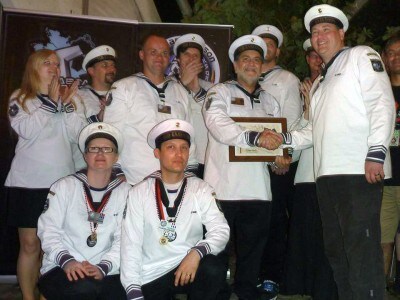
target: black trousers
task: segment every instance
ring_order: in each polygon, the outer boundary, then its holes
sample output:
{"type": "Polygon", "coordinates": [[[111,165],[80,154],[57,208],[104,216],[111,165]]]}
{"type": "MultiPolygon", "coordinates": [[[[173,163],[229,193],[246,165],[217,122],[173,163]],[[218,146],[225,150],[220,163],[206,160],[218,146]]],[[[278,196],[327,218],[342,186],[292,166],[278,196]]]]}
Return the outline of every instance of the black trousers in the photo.
{"type": "Polygon", "coordinates": [[[324,247],[321,218],[317,197],[315,183],[301,183],[295,185],[295,193],[288,235],[288,244],[284,276],[284,288],[283,294],[290,295],[309,295],[315,300],[335,300],[338,298],[336,284],[334,280],[332,270],[324,251],[324,247]]]}
{"type": "Polygon", "coordinates": [[[364,175],[338,175],[319,177],[316,183],[318,199],[320,207],[325,247],[325,251],[332,268],[334,276],[338,289],[339,299],[351,300],[384,299],[385,281],[383,267],[383,257],[380,242],[380,212],[383,189],[383,183],[375,184],[369,184],[366,180],[364,175]]]}
{"type": "MultiPolygon", "coordinates": [[[[240,299],[258,299],[257,286],[261,260],[265,245],[268,236],[271,205],[270,201],[247,201],[220,201],[222,209],[230,227],[236,254],[236,270],[234,280],[234,291],[240,299]]],[[[225,251],[227,253],[229,249],[230,245],[228,245],[225,251]]]]}
{"type": "Polygon", "coordinates": [[[200,262],[194,282],[183,286],[174,286],[175,275],[174,274],[178,267],[157,279],[151,282],[145,284],[141,287],[143,295],[146,300],[170,300],[173,295],[183,293],[188,294],[190,300],[229,300],[230,293],[223,295],[221,293],[227,290],[226,273],[226,268],[224,263],[217,257],[213,255],[206,255],[200,262]]]}
{"type": "Polygon", "coordinates": [[[68,279],[64,271],[59,267],[57,267],[40,277],[38,284],[40,292],[44,295],[47,300],[122,300],[122,299],[126,300],[126,293],[121,283],[119,274],[115,275],[106,276],[101,280],[96,280],[92,278],[86,278],[71,282],[68,279]]]}
{"type": "Polygon", "coordinates": [[[287,248],[287,238],[289,223],[293,202],[295,188],[294,183],[294,178],[297,168],[298,163],[297,162],[290,164],[289,172],[283,175],[277,175],[271,171],[270,172],[272,196],[273,196],[269,234],[263,256],[261,268],[259,276],[261,280],[268,279],[278,283],[282,286],[283,280],[284,264],[285,264],[287,248]]]}

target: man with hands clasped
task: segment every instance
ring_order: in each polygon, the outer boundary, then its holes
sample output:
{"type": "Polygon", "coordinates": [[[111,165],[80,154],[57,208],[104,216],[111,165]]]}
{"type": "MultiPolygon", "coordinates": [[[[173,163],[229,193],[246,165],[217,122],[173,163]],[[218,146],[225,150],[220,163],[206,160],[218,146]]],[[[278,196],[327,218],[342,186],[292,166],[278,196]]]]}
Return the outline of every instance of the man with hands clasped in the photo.
{"type": "Polygon", "coordinates": [[[148,142],[160,164],[160,170],[151,174],[133,187],[129,193],[122,229],[121,252],[121,281],[126,291],[127,299],[168,300],[176,293],[188,293],[191,300],[229,299],[229,295],[223,296],[219,293],[226,289],[226,268],[216,255],[223,250],[229,239],[229,227],[222,212],[218,208],[213,190],[210,185],[185,170],[189,156],[189,149],[194,139],[194,129],[190,123],[177,119],[168,119],[157,124],[148,135],[148,142]],[[207,232],[203,238],[203,224],[207,232]]]}

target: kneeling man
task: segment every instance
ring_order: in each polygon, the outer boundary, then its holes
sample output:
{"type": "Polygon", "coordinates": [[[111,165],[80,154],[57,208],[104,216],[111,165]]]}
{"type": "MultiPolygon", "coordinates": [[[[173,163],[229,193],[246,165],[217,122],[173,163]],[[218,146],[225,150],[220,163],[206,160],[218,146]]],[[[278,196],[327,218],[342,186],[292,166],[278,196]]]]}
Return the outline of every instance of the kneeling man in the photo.
{"type": "Polygon", "coordinates": [[[148,143],[154,150],[154,155],[160,162],[160,170],[153,173],[132,188],[128,197],[122,232],[121,257],[121,281],[126,291],[128,299],[170,299],[175,293],[188,293],[191,299],[222,299],[218,295],[225,287],[226,266],[215,255],[223,250],[229,239],[229,227],[223,214],[217,206],[214,190],[204,181],[184,171],[187,165],[194,129],[188,122],[176,119],[169,119],[158,124],[148,134],[148,143]],[[203,224],[208,232],[203,236],[203,224]]]}

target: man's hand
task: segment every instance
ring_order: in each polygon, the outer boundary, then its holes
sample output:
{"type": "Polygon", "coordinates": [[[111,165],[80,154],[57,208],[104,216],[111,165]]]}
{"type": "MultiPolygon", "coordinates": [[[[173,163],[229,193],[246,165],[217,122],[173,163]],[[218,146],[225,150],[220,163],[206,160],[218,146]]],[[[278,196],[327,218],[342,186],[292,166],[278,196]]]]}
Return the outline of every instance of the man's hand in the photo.
{"type": "Polygon", "coordinates": [[[102,280],[104,276],[100,269],[95,265],[90,264],[88,261],[83,261],[82,264],[84,267],[89,277],[92,277],[97,280],[102,280]]]}
{"type": "Polygon", "coordinates": [[[183,286],[194,281],[195,277],[200,261],[200,256],[197,252],[196,250],[191,250],[185,257],[180,264],[176,272],[175,273],[175,279],[174,283],[176,287],[177,286],[179,285],[183,286]]]}
{"type": "Polygon", "coordinates": [[[367,182],[372,184],[377,183],[383,181],[385,176],[383,168],[383,164],[375,162],[369,161],[365,161],[365,175],[367,182]]]}
{"type": "Polygon", "coordinates": [[[292,161],[291,157],[277,156],[275,158],[275,163],[274,167],[271,167],[272,172],[278,175],[282,175],[286,174],[289,170],[291,161],[292,161]]]}
{"type": "Polygon", "coordinates": [[[201,88],[198,84],[198,75],[202,72],[203,68],[203,64],[200,62],[192,61],[183,67],[181,65],[180,70],[180,79],[182,83],[186,86],[187,86],[195,80],[196,80],[198,87],[199,88],[195,91],[192,90],[192,92],[196,92],[201,88]]]}
{"type": "Polygon", "coordinates": [[[80,279],[82,279],[86,276],[90,276],[89,275],[86,270],[82,263],[73,260],[69,262],[63,267],[64,271],[66,274],[69,281],[76,281],[80,279]]]}
{"type": "Polygon", "coordinates": [[[278,133],[274,131],[268,129],[264,129],[264,130],[260,135],[258,139],[258,147],[262,147],[267,149],[270,150],[274,150],[278,148],[283,142],[283,140],[282,136],[278,133]]]}

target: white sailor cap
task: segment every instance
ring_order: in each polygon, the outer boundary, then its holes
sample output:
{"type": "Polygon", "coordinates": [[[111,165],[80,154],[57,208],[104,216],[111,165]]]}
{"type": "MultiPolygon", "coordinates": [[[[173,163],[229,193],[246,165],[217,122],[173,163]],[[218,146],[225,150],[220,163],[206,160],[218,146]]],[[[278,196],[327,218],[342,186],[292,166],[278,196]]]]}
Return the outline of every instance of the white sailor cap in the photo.
{"type": "Polygon", "coordinates": [[[310,38],[308,38],[308,39],[304,41],[303,46],[304,51],[308,51],[312,49],[313,49],[310,38]]]}
{"type": "Polygon", "coordinates": [[[278,48],[280,48],[283,42],[283,35],[281,31],[276,27],[272,25],[269,25],[265,24],[259,26],[254,29],[252,33],[253,35],[257,35],[263,38],[271,38],[277,42],[278,48]]]}
{"type": "Polygon", "coordinates": [[[119,152],[121,152],[123,145],[123,140],[121,132],[113,126],[109,124],[101,122],[95,122],[97,123],[92,123],[83,128],[79,136],[79,147],[83,154],[87,146],[90,141],[97,138],[105,138],[113,142],[119,152]]]}
{"type": "Polygon", "coordinates": [[[162,143],[169,140],[174,139],[181,139],[185,140],[190,144],[192,143],[194,135],[194,130],[193,126],[189,123],[183,120],[177,119],[168,119],[159,123],[151,129],[147,137],[147,141],[150,147],[154,149],[156,148],[160,148],[162,143]]]}
{"type": "Polygon", "coordinates": [[[265,42],[259,36],[255,35],[245,35],[241,37],[240,37],[233,42],[230,47],[228,52],[229,54],[229,58],[233,64],[235,55],[247,50],[254,50],[258,51],[261,55],[264,60],[264,58],[267,52],[267,47],[265,42]]]}
{"type": "Polygon", "coordinates": [[[96,63],[105,60],[111,60],[115,61],[116,57],[116,55],[115,50],[111,47],[106,45],[102,45],[95,48],[90,51],[85,57],[82,64],[82,68],[86,71],[86,69],[90,67],[96,63]]]}
{"type": "Polygon", "coordinates": [[[348,18],[346,16],[341,10],[333,6],[326,4],[319,4],[321,5],[316,5],[310,8],[307,12],[304,18],[304,23],[307,31],[311,33],[311,29],[313,25],[321,23],[331,23],[336,25],[340,28],[343,28],[344,32],[346,32],[349,26],[348,18]]]}
{"type": "Polygon", "coordinates": [[[203,38],[200,35],[192,33],[191,33],[180,36],[176,41],[175,41],[173,49],[175,56],[177,56],[178,48],[180,46],[184,46],[190,48],[190,47],[199,49],[201,55],[203,53],[205,46],[205,42],[203,38]]]}

